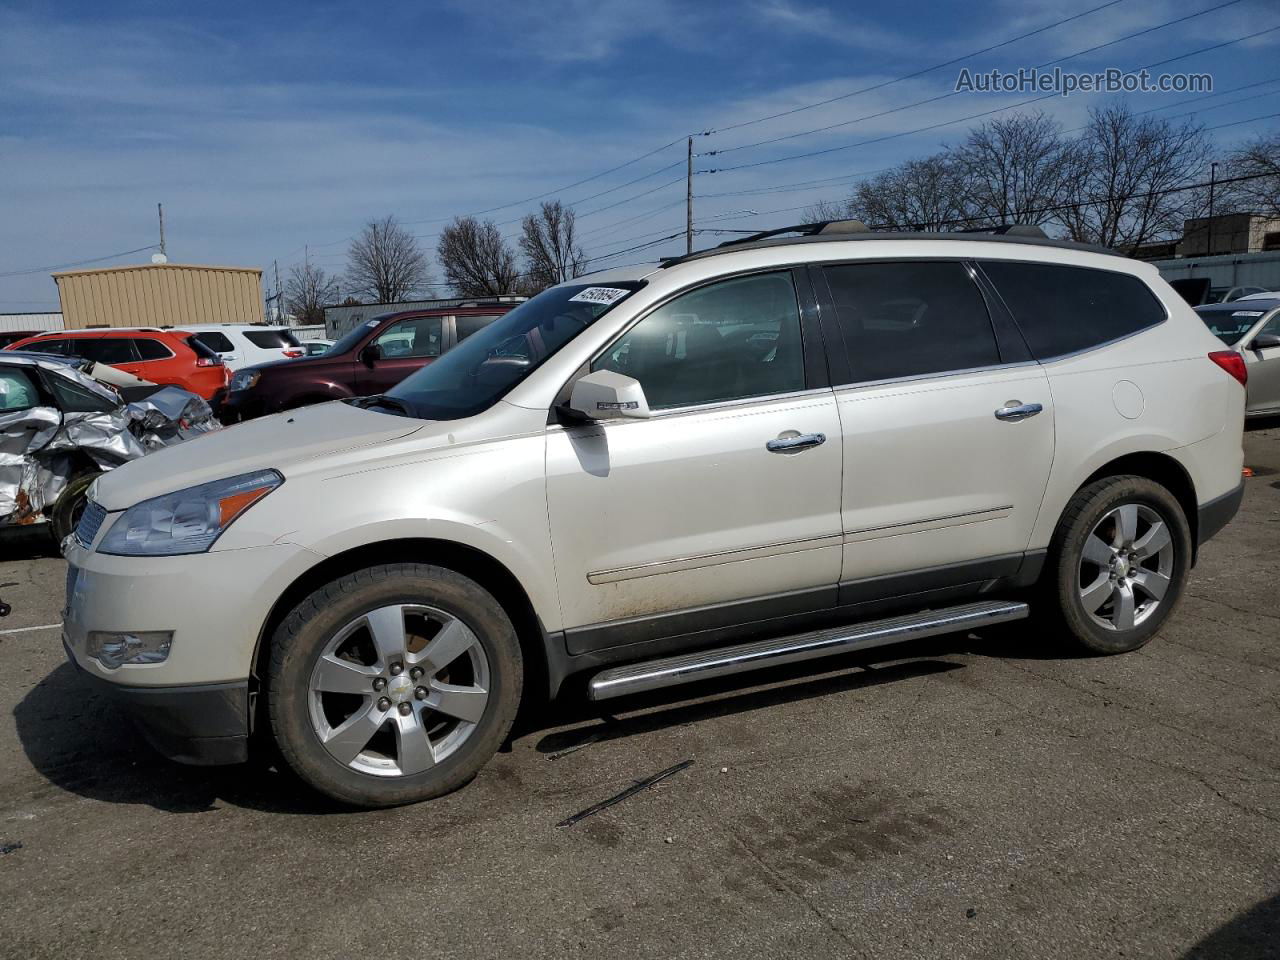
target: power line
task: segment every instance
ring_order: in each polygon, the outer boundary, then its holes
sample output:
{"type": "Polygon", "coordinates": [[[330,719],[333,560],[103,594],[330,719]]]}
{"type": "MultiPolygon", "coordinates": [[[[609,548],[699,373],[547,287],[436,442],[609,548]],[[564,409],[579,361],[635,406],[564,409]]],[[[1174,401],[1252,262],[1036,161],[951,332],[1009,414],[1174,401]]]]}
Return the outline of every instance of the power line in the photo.
{"type": "MultiPolygon", "coordinates": [[[[930,125],[849,144],[727,167],[698,171],[700,173],[722,173],[809,158],[883,142],[902,137],[930,131],[963,122],[981,118],[1061,96],[1057,93],[1050,93],[1009,105],[930,125]]],[[[1144,70],[1183,59],[1280,30],[1280,24],[1273,27],[1228,41],[1195,50],[1167,60],[1137,68],[1137,70],[1144,70]]]]}
{"type": "MultiPolygon", "coordinates": [[[[1205,128],[1206,132],[1253,122],[1260,120],[1274,119],[1280,117],[1280,113],[1273,113],[1273,114],[1250,118],[1205,128]]],[[[1218,184],[1232,182],[1227,180],[1219,180],[1218,184]]],[[[1273,176],[1275,174],[1263,174],[1273,176]]]]}
{"type": "MultiPolygon", "coordinates": [[[[968,95],[968,91],[955,90],[860,117],[831,124],[821,127],[706,152],[700,156],[714,156],[809,136],[879,118],[963,95],[968,95]]],[[[1038,70],[1076,58],[1109,46],[1124,42],[1195,18],[1237,3],[1243,0],[1228,0],[1224,3],[1187,15],[1167,21],[1103,44],[1096,45],[1036,66],[1032,70],[1038,70]]]]}
{"type": "Polygon", "coordinates": [[[151,244],[146,246],[109,255],[76,261],[38,267],[9,271],[0,273],[0,278],[9,278],[50,272],[102,262],[142,252],[156,248],[159,244],[151,244]]]}
{"type": "Polygon", "coordinates": [[[1103,9],[1116,5],[1124,0],[1111,0],[1109,2],[1004,41],[916,71],[844,94],[807,104],[769,115],[718,128],[713,128],[709,133],[722,133],[791,115],[886,87],[985,54],[1063,25],[1103,9]]]}

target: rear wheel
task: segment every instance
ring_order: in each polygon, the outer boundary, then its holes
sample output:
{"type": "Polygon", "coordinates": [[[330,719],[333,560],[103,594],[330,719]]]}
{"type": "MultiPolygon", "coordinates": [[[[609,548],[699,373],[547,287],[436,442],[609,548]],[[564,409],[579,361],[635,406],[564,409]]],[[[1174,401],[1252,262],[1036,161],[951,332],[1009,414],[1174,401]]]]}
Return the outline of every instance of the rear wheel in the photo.
{"type": "Polygon", "coordinates": [[[1156,634],[1180,601],[1190,567],[1192,547],[1189,525],[1177,499],[1165,488],[1145,478],[1133,476],[1107,477],[1079,490],[1066,509],[1054,537],[1046,586],[1051,605],[1070,639],[1091,652],[1105,654],[1125,652],[1141,647],[1156,634]]]}
{"type": "Polygon", "coordinates": [[[371,807],[398,805],[436,797],[469,781],[495,752],[512,725],[521,693],[522,667],[519,644],[509,618],[494,598],[474,581],[443,568],[417,564],[395,564],[366,569],[331,582],[310,596],[289,615],[274,637],[268,684],[268,706],[272,729],[287,763],[314,788],[342,802],[371,807]]]}

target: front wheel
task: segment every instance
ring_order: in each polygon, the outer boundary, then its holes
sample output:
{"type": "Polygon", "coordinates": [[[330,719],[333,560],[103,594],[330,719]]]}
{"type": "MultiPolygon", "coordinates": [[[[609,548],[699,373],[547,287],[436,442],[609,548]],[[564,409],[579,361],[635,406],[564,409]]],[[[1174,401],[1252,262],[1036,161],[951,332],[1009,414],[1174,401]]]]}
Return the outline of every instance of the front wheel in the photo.
{"type": "Polygon", "coordinates": [[[316,789],[340,801],[363,807],[386,807],[434,798],[469,781],[497,750],[513,723],[522,687],[521,650],[511,621],[496,600],[477,583],[449,569],[406,563],[371,567],[329,582],[297,606],[275,632],[268,681],[268,708],[272,729],[283,756],[296,773],[316,789]]]}
{"type": "Polygon", "coordinates": [[[1051,604],[1069,638],[1090,652],[1104,654],[1127,652],[1143,646],[1158,632],[1182,598],[1190,566],[1192,544],[1188,522],[1178,501],[1165,487],[1140,476],[1107,477],[1079,490],[1068,506],[1054,535],[1047,586],[1051,604]]]}
{"type": "Polygon", "coordinates": [[[69,482],[55,502],[49,513],[51,531],[57,543],[61,544],[76,528],[87,505],[88,490],[94,480],[101,475],[99,471],[79,474],[69,482]]]}

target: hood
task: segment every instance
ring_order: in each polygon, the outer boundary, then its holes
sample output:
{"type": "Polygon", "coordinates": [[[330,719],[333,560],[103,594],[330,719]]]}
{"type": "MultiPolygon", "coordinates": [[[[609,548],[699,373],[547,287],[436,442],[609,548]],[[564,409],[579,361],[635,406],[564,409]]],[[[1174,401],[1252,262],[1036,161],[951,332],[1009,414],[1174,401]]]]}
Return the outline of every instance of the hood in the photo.
{"type": "Polygon", "coordinates": [[[97,481],[96,500],[110,511],[124,509],[144,500],[192,486],[257,470],[275,468],[288,477],[290,468],[317,458],[402,438],[425,427],[423,421],[360,409],[343,402],[330,402],[257,419],[197,437],[179,445],[161,449],[101,476],[97,481]]]}

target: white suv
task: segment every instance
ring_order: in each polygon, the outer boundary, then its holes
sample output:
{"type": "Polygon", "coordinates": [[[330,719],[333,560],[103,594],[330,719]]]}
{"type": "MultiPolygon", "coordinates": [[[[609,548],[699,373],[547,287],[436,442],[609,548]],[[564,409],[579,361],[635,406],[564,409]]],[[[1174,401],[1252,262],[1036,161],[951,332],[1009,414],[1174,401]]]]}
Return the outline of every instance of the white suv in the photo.
{"type": "Polygon", "coordinates": [[[832,223],[569,282],[541,293],[383,395],[280,413],[156,452],[99,478],[80,526],[64,545],[69,564],[65,642],[72,661],[131,706],[150,740],[168,755],[194,764],[243,761],[252,733],[272,736],[290,765],[315,788],[348,803],[378,807],[435,797],[471,779],[507,736],[521,699],[552,696],[577,679],[594,700],[1036,614],[1087,652],[1116,654],[1146,644],[1177,607],[1198,547],[1232,518],[1242,497],[1243,366],[1147,263],[1038,236],[875,234],[832,223]]]}
{"type": "Polygon", "coordinates": [[[246,366],[306,356],[307,351],[288,327],[273,327],[257,325],[214,324],[203,326],[187,326],[180,329],[192,333],[201,343],[218,353],[224,364],[233,371],[246,366]]]}

